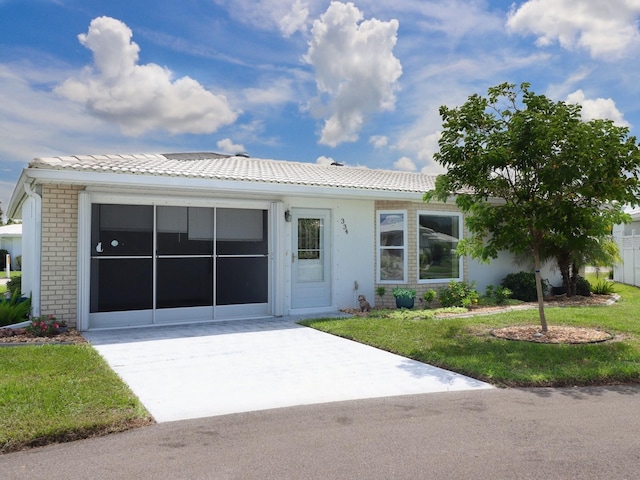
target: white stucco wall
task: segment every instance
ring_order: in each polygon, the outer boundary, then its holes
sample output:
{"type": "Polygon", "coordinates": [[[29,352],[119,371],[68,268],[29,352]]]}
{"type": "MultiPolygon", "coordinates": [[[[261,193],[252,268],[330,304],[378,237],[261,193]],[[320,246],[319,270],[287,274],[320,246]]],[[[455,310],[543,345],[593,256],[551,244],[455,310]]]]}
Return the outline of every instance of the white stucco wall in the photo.
{"type": "MultiPolygon", "coordinates": [[[[513,256],[507,252],[501,252],[497,259],[492,260],[489,264],[479,262],[469,258],[469,281],[476,281],[478,293],[484,294],[487,286],[492,285],[496,286],[500,284],[505,277],[510,273],[516,273],[520,271],[533,271],[533,265],[523,264],[518,264],[513,256]]],[[[542,278],[548,281],[551,286],[558,286],[562,284],[561,276],[552,262],[548,262],[542,266],[541,272],[542,278]]]]}
{"type": "Polygon", "coordinates": [[[16,257],[22,255],[22,241],[20,237],[0,237],[0,248],[8,251],[11,258],[11,270],[17,270],[16,257]]]}
{"type": "Polygon", "coordinates": [[[11,266],[11,270],[18,270],[18,267],[16,258],[22,255],[22,224],[11,224],[11,225],[0,226],[0,248],[8,251],[10,256],[11,266]]]}

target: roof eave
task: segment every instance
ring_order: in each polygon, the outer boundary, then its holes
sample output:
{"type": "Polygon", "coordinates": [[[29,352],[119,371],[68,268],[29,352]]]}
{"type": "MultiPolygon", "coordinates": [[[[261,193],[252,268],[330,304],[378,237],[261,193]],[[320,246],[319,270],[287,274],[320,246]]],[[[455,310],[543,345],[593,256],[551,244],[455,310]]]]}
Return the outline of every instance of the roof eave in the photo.
{"type": "Polygon", "coordinates": [[[21,218],[21,207],[26,196],[24,185],[27,181],[28,176],[27,173],[28,168],[22,169],[22,171],[13,191],[7,207],[6,215],[8,219],[12,219],[21,218]]]}
{"type": "Polygon", "coordinates": [[[198,178],[174,176],[146,175],[140,175],[121,173],[86,172],[50,169],[30,168],[23,170],[10,204],[18,209],[18,200],[14,200],[19,188],[22,192],[19,198],[24,198],[25,194],[21,185],[29,179],[41,184],[52,183],[99,186],[168,188],[210,191],[214,189],[222,191],[236,192],[240,189],[252,193],[258,194],[312,196],[326,195],[337,196],[345,198],[378,199],[388,198],[414,200],[421,199],[424,192],[345,187],[255,181],[213,178],[198,178]]]}

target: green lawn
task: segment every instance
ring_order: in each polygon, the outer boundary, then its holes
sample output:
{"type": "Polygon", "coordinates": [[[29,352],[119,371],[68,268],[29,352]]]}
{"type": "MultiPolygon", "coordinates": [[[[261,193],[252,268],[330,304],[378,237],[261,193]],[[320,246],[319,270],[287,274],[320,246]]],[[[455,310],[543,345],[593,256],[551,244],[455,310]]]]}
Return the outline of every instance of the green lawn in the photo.
{"type": "MultiPolygon", "coordinates": [[[[22,272],[20,271],[11,271],[10,274],[10,278],[13,279],[13,278],[21,276],[22,272]]],[[[7,288],[5,284],[3,283],[4,284],[0,284],[0,294],[2,294],[6,292],[7,288]]],[[[8,277],[6,277],[6,273],[3,269],[1,272],[0,270],[0,278],[4,279],[8,277]]]]}
{"type": "Polygon", "coordinates": [[[56,442],[63,442],[122,430],[150,423],[151,418],[139,401],[90,345],[57,345],[0,347],[0,453],[56,442]]]}
{"type": "Polygon", "coordinates": [[[470,376],[500,386],[577,386],[640,383],[640,289],[616,283],[616,290],[623,298],[613,306],[546,308],[548,324],[593,327],[615,334],[615,340],[597,344],[567,345],[531,343],[505,340],[491,336],[490,329],[511,325],[538,324],[537,310],[516,311],[493,315],[468,318],[430,319],[414,319],[406,315],[310,320],[302,323],[311,327],[470,376]]]}

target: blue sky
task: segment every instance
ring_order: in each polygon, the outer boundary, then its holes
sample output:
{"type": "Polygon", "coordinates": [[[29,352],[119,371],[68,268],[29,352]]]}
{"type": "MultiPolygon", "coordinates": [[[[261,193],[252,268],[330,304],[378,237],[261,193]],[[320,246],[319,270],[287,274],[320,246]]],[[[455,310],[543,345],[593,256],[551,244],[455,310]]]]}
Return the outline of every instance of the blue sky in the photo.
{"type": "Polygon", "coordinates": [[[313,162],[339,162],[367,167],[441,173],[440,167],[432,161],[441,128],[438,107],[460,105],[471,95],[503,82],[530,82],[532,91],[582,105],[584,118],[610,118],[635,133],[640,121],[640,34],[638,27],[640,4],[637,0],[540,0],[516,1],[449,0],[435,1],[413,0],[334,2],[314,0],[134,0],[0,0],[0,203],[5,211],[19,173],[33,157],[80,154],[210,151],[226,153],[245,151],[254,157],[313,162]]]}

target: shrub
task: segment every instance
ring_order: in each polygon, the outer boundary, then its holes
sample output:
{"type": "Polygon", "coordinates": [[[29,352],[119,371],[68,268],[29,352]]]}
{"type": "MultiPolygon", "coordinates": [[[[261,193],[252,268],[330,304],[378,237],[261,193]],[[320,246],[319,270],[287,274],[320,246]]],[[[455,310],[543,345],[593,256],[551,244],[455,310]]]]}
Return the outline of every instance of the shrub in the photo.
{"type": "Polygon", "coordinates": [[[615,288],[614,283],[605,279],[601,279],[594,285],[591,288],[592,293],[602,295],[610,295],[615,293],[615,288]]]}
{"type": "Polygon", "coordinates": [[[591,286],[589,281],[583,277],[578,275],[576,283],[576,295],[585,296],[591,296],[591,286]]]}
{"type": "MultiPolygon", "coordinates": [[[[515,299],[527,302],[532,302],[537,300],[537,295],[535,279],[535,273],[520,271],[522,272],[508,274],[501,282],[501,286],[510,290],[512,293],[511,297],[515,299]]],[[[548,287],[548,282],[544,279],[542,279],[542,285],[543,295],[545,295],[548,287]]]]}
{"type": "Polygon", "coordinates": [[[474,304],[477,304],[479,297],[477,290],[475,281],[470,284],[463,282],[451,281],[448,287],[445,287],[440,290],[438,296],[438,300],[442,307],[465,307],[467,308],[474,304]]]}
{"type": "Polygon", "coordinates": [[[501,286],[495,287],[492,285],[488,285],[486,289],[486,296],[494,301],[496,305],[504,305],[509,298],[510,298],[512,294],[511,290],[505,287],[501,286]]]}
{"type": "Polygon", "coordinates": [[[0,301],[0,327],[22,322],[27,319],[31,308],[31,299],[25,299],[21,298],[20,294],[13,294],[10,298],[0,301]]]}
{"type": "Polygon", "coordinates": [[[422,299],[424,300],[425,304],[425,308],[429,307],[435,300],[437,296],[437,292],[433,289],[429,289],[422,294],[422,299]]]}
{"type": "Polygon", "coordinates": [[[21,276],[15,276],[10,279],[7,283],[6,288],[7,286],[7,290],[10,294],[10,296],[16,295],[20,295],[22,290],[21,289],[21,276]]]}
{"type": "Polygon", "coordinates": [[[60,322],[52,315],[39,315],[41,316],[31,318],[31,323],[26,328],[28,334],[34,336],[40,337],[47,336],[52,336],[60,334],[66,327],[65,322],[60,322]]]}

